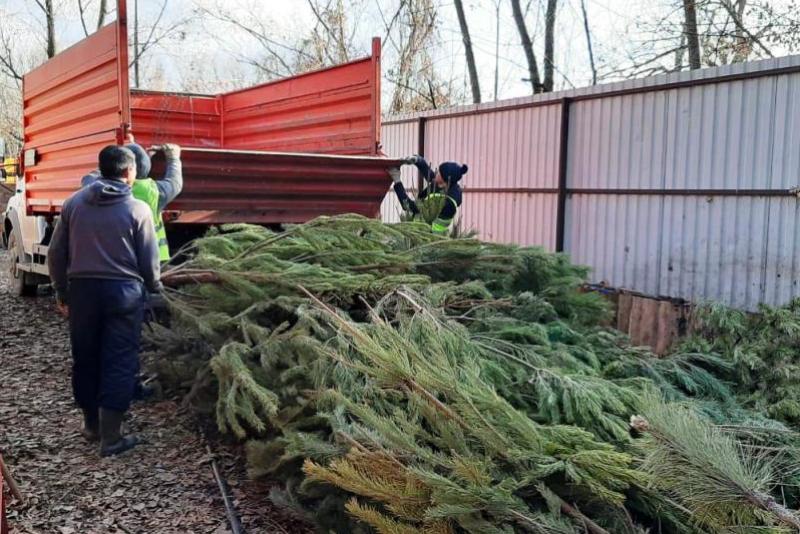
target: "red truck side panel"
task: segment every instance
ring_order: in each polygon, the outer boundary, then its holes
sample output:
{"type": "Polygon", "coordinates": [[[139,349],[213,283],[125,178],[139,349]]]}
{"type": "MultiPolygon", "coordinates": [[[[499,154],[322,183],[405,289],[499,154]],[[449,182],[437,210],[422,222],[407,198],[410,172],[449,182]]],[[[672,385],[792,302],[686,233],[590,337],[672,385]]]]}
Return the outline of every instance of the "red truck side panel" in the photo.
{"type": "Polygon", "coordinates": [[[119,27],[116,23],[107,26],[60,54],[24,77],[24,150],[36,149],[36,165],[25,165],[26,199],[29,213],[46,214],[54,212],[72,192],[78,188],[81,176],[88,170],[95,168],[97,154],[103,146],[115,143],[122,139],[126,115],[128,93],[120,79],[119,27]]]}
{"type": "MultiPolygon", "coordinates": [[[[187,148],[182,151],[183,173],[192,179],[186,179],[183,192],[167,209],[180,211],[178,223],[218,223],[247,221],[253,223],[304,222],[317,216],[347,213],[355,213],[371,217],[376,216],[388,185],[388,169],[400,165],[397,160],[364,156],[347,156],[198,149],[187,148]]],[[[155,158],[154,171],[159,174],[163,168],[163,161],[155,158]]]]}
{"type": "Polygon", "coordinates": [[[362,155],[377,155],[377,141],[374,128],[375,114],[372,104],[373,92],[376,82],[374,65],[377,58],[369,57],[358,61],[223,95],[223,126],[224,146],[231,149],[362,155]]]}
{"type": "Polygon", "coordinates": [[[222,144],[221,99],[215,96],[209,96],[163,93],[134,90],[131,93],[131,110],[133,129],[136,141],[144,146],[147,146],[169,142],[191,147],[206,148],[220,148],[222,144]]]}

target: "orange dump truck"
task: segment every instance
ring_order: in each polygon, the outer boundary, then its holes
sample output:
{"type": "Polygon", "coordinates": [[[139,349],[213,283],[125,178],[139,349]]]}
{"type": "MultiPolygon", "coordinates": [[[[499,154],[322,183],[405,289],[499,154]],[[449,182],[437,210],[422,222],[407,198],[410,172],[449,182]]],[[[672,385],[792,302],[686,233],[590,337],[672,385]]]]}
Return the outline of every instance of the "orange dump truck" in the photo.
{"type": "MultiPolygon", "coordinates": [[[[79,188],[81,177],[95,168],[98,151],[108,144],[123,143],[130,132],[142,146],[171,142],[181,145],[185,189],[167,209],[168,233],[191,229],[194,233],[209,225],[232,222],[264,224],[303,222],[322,215],[349,213],[376,216],[390,184],[389,169],[401,163],[380,155],[380,40],[373,40],[371,57],[229,93],[210,95],[156,92],[129,88],[126,12],[125,0],[118,1],[118,19],[24,76],[24,146],[21,160],[21,176],[3,217],[3,240],[9,249],[16,292],[31,295],[37,284],[47,282],[47,247],[54,223],[65,199],[79,188]]],[[[154,176],[159,176],[159,160],[154,161],[154,176]]]]}

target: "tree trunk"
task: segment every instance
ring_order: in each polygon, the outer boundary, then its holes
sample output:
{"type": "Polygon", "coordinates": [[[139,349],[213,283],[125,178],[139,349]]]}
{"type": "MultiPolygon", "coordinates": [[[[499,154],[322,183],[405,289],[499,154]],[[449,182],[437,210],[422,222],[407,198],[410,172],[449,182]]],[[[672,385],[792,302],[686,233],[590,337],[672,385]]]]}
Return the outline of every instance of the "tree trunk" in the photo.
{"type": "Polygon", "coordinates": [[[549,92],[553,91],[554,81],[553,83],[554,71],[554,31],[558,4],[558,0],[548,0],[547,5],[545,19],[545,41],[544,64],[544,71],[543,92],[549,92]]]}
{"type": "Polygon", "coordinates": [[[695,0],[683,0],[684,15],[685,21],[685,30],[687,41],[690,69],[695,70],[701,68],[699,39],[698,34],[696,14],[696,4],[695,0]]]}
{"type": "Polygon", "coordinates": [[[496,26],[495,59],[494,86],[494,101],[498,100],[499,74],[499,59],[500,27],[500,14],[501,2],[500,0],[496,0],[496,26]]]}
{"type": "Polygon", "coordinates": [[[583,17],[584,28],[587,42],[587,46],[592,76],[592,85],[597,85],[597,72],[594,57],[591,36],[588,19],[588,15],[585,4],[585,0],[581,0],[581,6],[583,17]]]}
{"type": "Polygon", "coordinates": [[[56,54],[55,27],[53,4],[53,0],[45,0],[45,11],[47,31],[47,58],[53,58],[56,54]]]}
{"type": "Polygon", "coordinates": [[[455,0],[454,2],[458,17],[461,32],[464,44],[467,64],[474,103],[481,103],[481,98],[479,80],[471,41],[463,6],[462,0],[455,0]]]}
{"type": "MultiPolygon", "coordinates": [[[[746,61],[750,54],[750,50],[751,46],[743,29],[739,24],[735,24],[736,29],[735,33],[736,45],[736,49],[733,60],[734,63],[746,61]]],[[[736,5],[737,21],[743,21],[747,0],[737,0],[736,5]]],[[[730,0],[722,0],[726,2],[730,0]]]]}
{"type": "Polygon", "coordinates": [[[533,94],[541,92],[541,87],[538,68],[530,37],[526,27],[524,17],[519,0],[511,0],[514,19],[521,39],[521,44],[525,54],[528,65],[529,75],[529,80],[532,86],[532,90],[533,94]]]}
{"type": "Polygon", "coordinates": [[[139,53],[139,29],[138,8],[139,0],[134,0],[134,26],[133,35],[134,39],[133,52],[134,80],[134,87],[138,88],[140,85],[140,76],[139,53]]]}
{"type": "Polygon", "coordinates": [[[99,9],[97,28],[99,30],[104,25],[107,7],[107,0],[100,0],[99,9]]]}

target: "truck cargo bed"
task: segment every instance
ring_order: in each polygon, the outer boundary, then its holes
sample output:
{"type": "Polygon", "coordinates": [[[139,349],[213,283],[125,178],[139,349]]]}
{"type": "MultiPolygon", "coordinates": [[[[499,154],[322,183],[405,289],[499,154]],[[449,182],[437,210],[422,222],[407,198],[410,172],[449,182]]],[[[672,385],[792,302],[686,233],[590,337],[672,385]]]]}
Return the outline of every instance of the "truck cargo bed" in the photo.
{"type": "MultiPolygon", "coordinates": [[[[188,148],[182,151],[183,170],[186,178],[183,192],[167,209],[176,211],[174,223],[222,223],[235,222],[268,223],[293,223],[304,222],[318,216],[351,213],[374,217],[387,190],[388,169],[401,163],[396,160],[375,157],[188,148]]],[[[154,169],[156,176],[162,173],[163,159],[154,158],[154,169]]]]}
{"type": "MultiPolygon", "coordinates": [[[[24,77],[25,161],[24,165],[26,208],[29,215],[57,215],[64,200],[79,187],[81,177],[95,168],[97,153],[105,144],[122,143],[130,132],[144,146],[172,142],[183,146],[184,191],[168,209],[175,211],[174,223],[252,222],[257,223],[303,222],[320,215],[352,212],[375,217],[390,183],[388,170],[400,163],[380,156],[380,40],[373,40],[371,57],[229,93],[206,95],[129,90],[125,2],[120,2],[119,19],[63,52],[24,77]]],[[[154,161],[154,178],[159,176],[164,162],[154,161]]]]}

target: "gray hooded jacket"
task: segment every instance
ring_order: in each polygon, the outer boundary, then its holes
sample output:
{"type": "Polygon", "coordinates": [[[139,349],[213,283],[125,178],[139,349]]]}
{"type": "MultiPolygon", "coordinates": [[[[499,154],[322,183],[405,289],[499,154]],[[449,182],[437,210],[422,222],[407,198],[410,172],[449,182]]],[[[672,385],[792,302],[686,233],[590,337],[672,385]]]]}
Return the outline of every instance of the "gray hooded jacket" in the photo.
{"type": "Polygon", "coordinates": [[[131,279],[143,282],[149,291],[156,292],[161,290],[159,256],[151,210],[145,203],[133,198],[130,187],[120,180],[100,179],[75,193],[65,201],[48,250],[48,261],[49,271],[59,300],[65,301],[69,280],[79,278],[94,278],[127,280],[131,279]]]}

